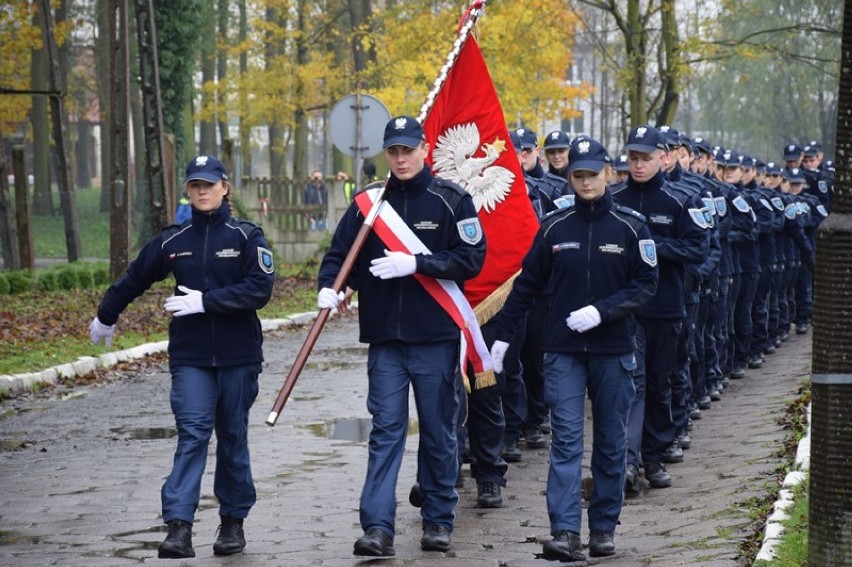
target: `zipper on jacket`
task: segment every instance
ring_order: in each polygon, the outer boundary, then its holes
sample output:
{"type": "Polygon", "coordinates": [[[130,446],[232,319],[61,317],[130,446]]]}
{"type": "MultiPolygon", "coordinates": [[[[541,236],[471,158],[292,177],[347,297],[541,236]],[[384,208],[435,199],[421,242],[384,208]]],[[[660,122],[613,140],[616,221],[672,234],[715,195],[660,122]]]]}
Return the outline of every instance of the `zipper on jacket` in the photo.
{"type": "MultiPolygon", "coordinates": [[[[212,215],[208,217],[208,221],[206,226],[203,245],[202,260],[203,282],[202,291],[208,288],[208,271],[207,262],[208,252],[207,254],[209,232],[213,217],[212,215]]],[[[215,339],[216,335],[214,322],[212,317],[208,317],[210,322],[211,336],[211,345],[215,348],[211,348],[212,358],[212,365],[216,367],[216,360],[215,339]]]]}

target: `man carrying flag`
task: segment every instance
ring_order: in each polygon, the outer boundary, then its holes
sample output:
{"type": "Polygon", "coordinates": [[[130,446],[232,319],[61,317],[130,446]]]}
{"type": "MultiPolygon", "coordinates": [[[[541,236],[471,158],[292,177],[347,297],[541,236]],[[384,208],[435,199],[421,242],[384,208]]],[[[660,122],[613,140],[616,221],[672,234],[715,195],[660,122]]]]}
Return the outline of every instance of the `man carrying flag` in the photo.
{"type": "MultiPolygon", "coordinates": [[[[430,159],[436,175],[456,182],[472,195],[486,238],[488,249],[483,269],[477,277],[465,284],[465,295],[474,307],[486,343],[490,348],[495,330],[488,322],[500,309],[510,286],[510,278],[519,271],[522,259],[530,247],[538,228],[538,221],[528,196],[523,174],[508,133],[502,109],[482,54],[474,38],[468,36],[424,123],[426,138],[434,148],[430,159]]],[[[523,396],[523,386],[516,349],[514,355],[515,365],[507,359],[506,372],[498,374],[499,388],[490,387],[494,383],[479,377],[469,385],[467,428],[470,452],[472,457],[471,474],[477,484],[477,505],[482,508],[502,507],[501,488],[506,485],[505,477],[508,467],[502,455],[506,425],[503,402],[507,396],[512,397],[512,385],[517,383],[523,396]]],[[[482,8],[482,3],[475,3],[462,19],[462,31],[471,12],[482,8]]]]}
{"type": "MultiPolygon", "coordinates": [[[[471,196],[457,185],[434,176],[425,161],[430,148],[420,123],[411,116],[396,116],[386,126],[383,145],[391,174],[372,230],[356,258],[346,285],[359,292],[360,341],[368,343],[368,409],[372,416],[367,473],[361,496],[360,521],[365,534],[354,543],[355,556],[392,556],[396,506],[395,491],[407,433],[409,384],[413,387],[420,428],[418,467],[422,497],[422,550],[449,551],[458,496],[455,486],[458,470],[456,423],[459,405],[455,380],[461,350],[468,346],[476,373],[489,374],[491,363],[462,290],[465,281],[479,274],[485,258],[485,237],[471,196]]],[[[319,269],[319,309],[336,308],[344,296],[331,287],[381,189],[360,192],[342,217],[319,269]]]]}

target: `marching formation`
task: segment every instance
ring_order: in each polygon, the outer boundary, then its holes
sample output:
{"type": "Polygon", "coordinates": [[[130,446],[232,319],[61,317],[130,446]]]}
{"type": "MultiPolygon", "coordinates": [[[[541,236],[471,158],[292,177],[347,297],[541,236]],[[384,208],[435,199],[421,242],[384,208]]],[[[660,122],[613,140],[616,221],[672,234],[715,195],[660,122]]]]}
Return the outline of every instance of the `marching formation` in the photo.
{"type": "Polygon", "coordinates": [[[670,127],[639,126],[631,131],[620,156],[614,160],[596,139],[554,131],[540,143],[535,133],[525,127],[509,133],[540,228],[498,313],[480,327],[496,373],[496,387],[470,380],[464,391],[460,374],[475,375],[474,366],[457,364],[458,324],[455,309],[429,288],[430,277],[452,282],[459,289],[482,268],[486,241],[465,190],[434,175],[427,161],[429,145],[417,120],[403,115],[388,122],[384,146],[391,170],[381,216],[348,278],[346,291],[331,288],[359,228],[382,189],[375,187],[361,194],[346,212],[320,268],[318,307],[344,309],[353,291],[359,291],[361,340],[370,344],[368,409],[373,416],[367,477],[360,502],[363,536],[354,543],[355,556],[393,556],[395,489],[404,444],[405,396],[412,385],[421,423],[417,481],[408,500],[422,510],[424,550],[450,550],[461,463],[469,461],[479,508],[502,508],[507,464],[523,460],[523,448],[551,448],[546,501],[553,538],[544,544],[543,557],[565,561],[583,560],[581,476],[585,398],[590,399],[593,419],[592,492],[588,495],[589,555],[615,555],[615,532],[624,499],[646,488],[663,489],[675,483],[666,466],[683,461],[693,421],[722,397],[729,380],[743,379],[793,333],[808,333],[811,316],[815,229],[830,212],[834,170],[817,143],[784,146],[783,161],[765,161],[685,135],[670,127]]]}
{"type": "MultiPolygon", "coordinates": [[[[779,349],[791,333],[807,334],[811,319],[815,231],[831,210],[833,170],[817,143],[785,145],[782,162],[766,161],[661,127],[634,127],[616,159],[594,138],[550,132],[540,145],[536,133],[524,128],[508,133],[527,189],[514,200],[485,201],[491,206],[522,207],[537,230],[516,274],[487,299],[497,297],[487,318],[470,307],[464,288],[506,250],[489,247],[476,201],[465,189],[433,172],[424,127],[412,116],[397,116],[386,124],[383,147],[390,170],[388,181],[356,194],[337,226],[318,273],[318,308],[344,310],[357,290],[360,341],[369,344],[367,409],[372,416],[367,469],[359,506],[362,535],[353,543],[355,556],[394,556],[397,483],[407,437],[409,388],[413,389],[419,424],[417,479],[408,501],[421,510],[423,551],[450,551],[463,462],[469,462],[480,508],[501,508],[509,463],[523,461],[525,448],[551,448],[545,500],[553,537],[542,546],[544,558],[569,561],[616,554],[615,534],[624,500],[645,488],[664,489],[676,482],[666,466],[683,461],[692,423],[721,399],[730,380],[741,379],[779,349]],[[581,543],[585,398],[591,402],[593,433],[587,545],[581,543]]],[[[256,311],[270,299],[274,277],[273,258],[260,228],[230,216],[228,175],[219,159],[202,155],[187,164],[185,186],[192,210],[191,218],[162,230],[106,293],[89,328],[92,343],[110,342],[122,311],[154,283],[174,273],[176,289],[163,308],[174,316],[170,326],[171,405],[178,431],[174,465],[162,488],[162,516],[169,532],[157,551],[160,558],[194,557],[192,534],[209,440],[215,430],[218,441],[214,490],[222,519],[213,549],[216,555],[237,554],[247,546],[243,525],[256,499],[248,448],[248,413],[258,393],[262,339],[256,311]]],[[[508,149],[498,139],[491,151],[508,149]]]]}

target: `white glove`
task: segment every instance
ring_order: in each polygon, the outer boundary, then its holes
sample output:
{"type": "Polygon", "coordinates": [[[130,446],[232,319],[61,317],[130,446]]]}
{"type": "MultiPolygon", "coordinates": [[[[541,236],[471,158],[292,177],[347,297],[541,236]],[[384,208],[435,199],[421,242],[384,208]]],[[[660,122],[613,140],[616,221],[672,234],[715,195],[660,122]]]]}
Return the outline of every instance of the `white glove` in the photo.
{"type": "Polygon", "coordinates": [[[407,276],[415,273],[416,267],[416,260],[414,256],[403,252],[391,252],[385,249],[385,257],[373,259],[371,263],[370,271],[374,276],[384,280],[394,278],[407,276]]]}
{"type": "Polygon", "coordinates": [[[318,294],[317,304],[319,309],[335,309],[344,298],[344,291],[336,292],[331,288],[322,288],[318,294]]]}
{"type": "Polygon", "coordinates": [[[167,298],[164,306],[165,310],[177,317],[205,312],[201,291],[194,290],[190,289],[185,286],[178,286],[178,290],[186,294],[179,296],[172,296],[167,298]]]}
{"type": "Polygon", "coordinates": [[[105,346],[111,346],[112,339],[115,329],[115,325],[106,325],[99,321],[97,315],[90,324],[89,329],[90,338],[93,345],[97,345],[103,339],[105,346]]]}
{"type": "Polygon", "coordinates": [[[495,339],[490,351],[490,355],[492,360],[492,368],[495,373],[502,373],[504,369],[503,367],[503,363],[509,344],[509,343],[495,339]]]}
{"type": "Polygon", "coordinates": [[[595,307],[589,305],[578,310],[572,312],[566,320],[567,326],[578,333],[583,333],[597,326],[601,323],[601,315],[595,307]]]}

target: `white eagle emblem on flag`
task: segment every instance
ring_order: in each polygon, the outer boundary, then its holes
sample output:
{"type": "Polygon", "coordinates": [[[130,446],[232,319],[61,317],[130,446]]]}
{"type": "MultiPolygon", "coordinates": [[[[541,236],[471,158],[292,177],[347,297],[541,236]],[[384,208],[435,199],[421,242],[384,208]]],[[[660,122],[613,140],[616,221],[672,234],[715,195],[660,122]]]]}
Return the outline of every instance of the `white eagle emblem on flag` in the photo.
{"type": "Polygon", "coordinates": [[[492,165],[506,148],[506,142],[498,138],[492,143],[485,143],[480,146],[480,133],[475,123],[467,123],[451,127],[439,136],[433,154],[433,169],[435,174],[460,185],[472,196],[477,212],[483,209],[489,213],[508,196],[515,178],[514,174],[504,167],[492,165]],[[481,148],[484,153],[483,157],[472,157],[481,148]]]}

